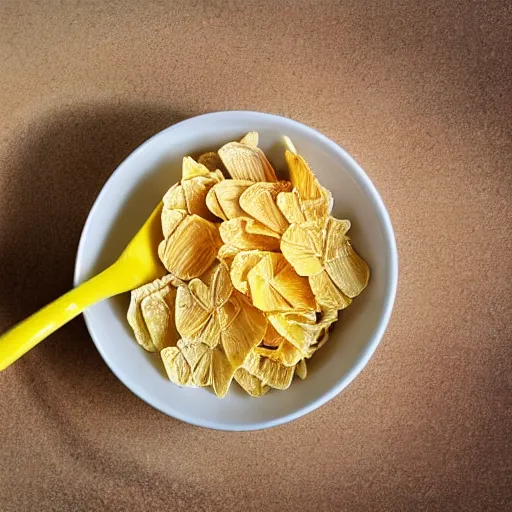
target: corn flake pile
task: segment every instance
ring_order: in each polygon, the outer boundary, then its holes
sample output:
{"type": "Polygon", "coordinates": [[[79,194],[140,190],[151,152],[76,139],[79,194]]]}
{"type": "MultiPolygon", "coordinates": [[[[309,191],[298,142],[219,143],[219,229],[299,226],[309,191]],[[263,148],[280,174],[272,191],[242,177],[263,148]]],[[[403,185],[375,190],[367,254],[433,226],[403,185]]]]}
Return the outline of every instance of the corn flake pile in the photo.
{"type": "Polygon", "coordinates": [[[289,387],[295,374],[303,380],[306,376],[306,361],[327,341],[329,329],[338,318],[338,311],[347,307],[369,282],[369,267],[354,250],[347,235],[351,222],[331,217],[333,202],[330,192],[321,186],[306,162],[297,152],[288,137],[286,155],[290,181],[279,181],[272,166],[258,145],[258,134],[252,131],[239,142],[228,143],[219,150],[201,155],[197,161],[188,156],[183,159],[182,180],[168,191],[163,199],[162,224],[164,239],[159,245],[158,254],[169,275],[132,291],[128,320],[140,345],[148,351],[159,352],[170,380],[179,386],[198,387],[211,386],[217,396],[224,397],[233,379],[251,396],[261,396],[272,388],[284,390],[289,387]]]}

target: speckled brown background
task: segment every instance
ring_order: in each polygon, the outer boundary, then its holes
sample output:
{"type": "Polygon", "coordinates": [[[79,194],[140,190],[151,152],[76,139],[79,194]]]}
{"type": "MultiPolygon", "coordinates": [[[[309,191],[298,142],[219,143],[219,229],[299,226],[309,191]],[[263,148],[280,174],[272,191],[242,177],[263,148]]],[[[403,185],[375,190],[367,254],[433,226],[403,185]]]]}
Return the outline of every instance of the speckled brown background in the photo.
{"type": "Polygon", "coordinates": [[[317,411],[288,425],[253,433],[221,433],[193,427],[163,416],[132,395],[106,368],[79,318],[0,375],[0,511],[123,511],[128,510],[225,511],[501,511],[512,510],[512,9],[509,1],[251,1],[55,1],[3,0],[0,4],[0,331],[5,329],[71,287],[74,258],[81,229],[95,197],[114,168],[145,138],[181,119],[204,112],[228,109],[252,109],[286,115],[315,127],[345,147],[362,164],[382,194],[395,228],[400,256],[400,280],[395,310],[384,340],[366,369],[345,392],[317,411]]]}

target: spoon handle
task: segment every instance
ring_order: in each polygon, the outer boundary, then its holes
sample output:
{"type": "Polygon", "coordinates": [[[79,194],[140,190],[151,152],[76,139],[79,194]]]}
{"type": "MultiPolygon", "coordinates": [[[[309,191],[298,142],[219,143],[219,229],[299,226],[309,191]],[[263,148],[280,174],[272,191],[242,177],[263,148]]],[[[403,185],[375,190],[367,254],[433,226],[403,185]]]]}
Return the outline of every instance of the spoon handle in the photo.
{"type": "Polygon", "coordinates": [[[58,298],[12,328],[0,337],[0,371],[6,368],[59,328],[80,314],[83,310],[97,302],[130,289],[130,284],[121,278],[122,263],[116,262],[104,271],[58,298]]]}

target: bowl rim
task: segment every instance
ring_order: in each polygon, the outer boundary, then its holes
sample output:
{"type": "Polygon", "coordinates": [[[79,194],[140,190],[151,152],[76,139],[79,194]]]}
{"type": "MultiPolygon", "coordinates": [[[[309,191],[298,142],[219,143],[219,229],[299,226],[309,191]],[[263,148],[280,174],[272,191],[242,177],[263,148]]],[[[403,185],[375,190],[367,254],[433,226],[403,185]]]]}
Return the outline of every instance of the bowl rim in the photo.
{"type": "Polygon", "coordinates": [[[386,293],[383,310],[373,336],[369,339],[359,358],[349,371],[339,379],[334,386],[307,404],[288,414],[269,420],[242,425],[219,423],[213,421],[197,419],[179,411],[170,411],[149,395],[138,389],[136,383],[116,369],[114,364],[104,352],[99,342],[88,310],[83,311],[85,323],[93,342],[104,361],[117,378],[133,393],[148,404],[166,415],[196,426],[225,431],[251,431],[269,428],[293,421],[311,412],[325,404],[346,388],[364,368],[374,353],[384,334],[390,319],[396,295],[398,279],[398,256],[394,232],[388,212],[380,195],[371,180],[351,155],[335,142],[317,130],[300,122],[283,116],[254,111],[228,110],[202,114],[185,119],[162,130],[150,137],[127,156],[115,169],[102,187],[89,212],[81,234],[75,261],[74,286],[78,286],[82,281],[79,276],[82,272],[83,252],[92,220],[104,196],[112,185],[114,176],[122,171],[127,161],[146,149],[154,140],[182,127],[184,125],[198,119],[211,120],[225,116],[256,116],[278,121],[290,123],[313,137],[321,140],[332,149],[351,170],[353,177],[373,200],[383,223],[385,244],[388,249],[390,258],[389,272],[386,281],[386,293]]]}

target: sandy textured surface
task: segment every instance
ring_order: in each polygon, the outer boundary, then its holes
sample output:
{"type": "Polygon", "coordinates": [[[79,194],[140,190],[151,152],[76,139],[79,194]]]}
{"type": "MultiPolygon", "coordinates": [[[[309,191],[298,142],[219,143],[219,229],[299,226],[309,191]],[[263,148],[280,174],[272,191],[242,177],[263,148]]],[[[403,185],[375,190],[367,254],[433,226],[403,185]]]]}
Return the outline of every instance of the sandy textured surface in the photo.
{"type": "Polygon", "coordinates": [[[512,511],[512,10],[508,1],[414,1],[380,2],[356,1],[254,1],[38,2],[3,0],[0,7],[0,328],[4,330],[71,286],[75,252],[86,215],[102,185],[121,160],[150,135],[179,120],[198,113],[227,109],[251,109],[286,115],[317,128],[346,148],[361,163],[384,197],[395,228],[400,255],[400,281],[395,309],[385,338],[368,366],[345,392],[314,413],[288,425],[256,433],[220,433],[192,427],[161,415],[134,396],[111,374],[96,351],[80,318],[0,375],[0,509],[4,511],[238,510],[438,511],[512,511]]]}

